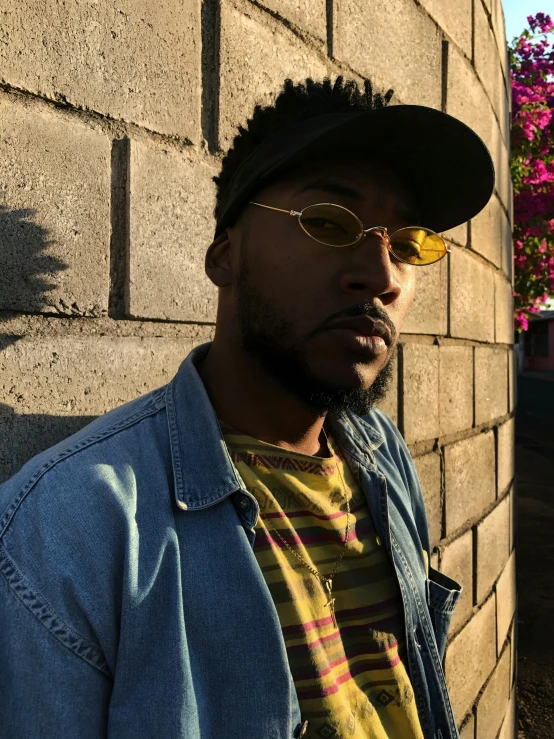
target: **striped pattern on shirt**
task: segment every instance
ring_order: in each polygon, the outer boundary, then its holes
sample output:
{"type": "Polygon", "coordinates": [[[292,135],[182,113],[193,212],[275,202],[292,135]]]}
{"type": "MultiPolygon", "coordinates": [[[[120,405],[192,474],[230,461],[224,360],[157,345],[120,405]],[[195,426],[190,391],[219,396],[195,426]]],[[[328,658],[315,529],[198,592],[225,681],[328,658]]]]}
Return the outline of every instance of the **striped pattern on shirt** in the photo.
{"type": "Polygon", "coordinates": [[[260,506],[254,552],[276,607],[284,638],[289,662],[304,720],[309,722],[307,736],[313,739],[423,739],[407,667],[402,602],[394,569],[376,534],[368,505],[351,472],[330,440],[331,456],[325,459],[296,453],[256,440],[222,424],[226,445],[246,487],[256,498],[260,506]],[[344,558],[333,580],[337,627],[326,604],[329,598],[321,583],[287,548],[273,529],[277,530],[290,546],[324,576],[330,574],[341,552],[346,529],[346,495],[350,504],[350,531],[344,558]]]}

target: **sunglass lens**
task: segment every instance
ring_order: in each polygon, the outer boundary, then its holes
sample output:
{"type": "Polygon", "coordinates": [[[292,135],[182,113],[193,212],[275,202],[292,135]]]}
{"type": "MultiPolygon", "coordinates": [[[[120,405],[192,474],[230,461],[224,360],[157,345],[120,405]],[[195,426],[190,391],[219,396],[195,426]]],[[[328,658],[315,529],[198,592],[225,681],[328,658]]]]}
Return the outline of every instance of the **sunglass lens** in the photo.
{"type": "Polygon", "coordinates": [[[430,264],[439,260],[446,254],[446,245],[443,239],[437,234],[430,230],[419,228],[403,228],[392,234],[390,238],[391,242],[391,250],[400,259],[411,264],[418,265],[423,265],[430,264]]]}
{"type": "Polygon", "coordinates": [[[362,226],[354,214],[342,207],[331,204],[319,204],[305,208],[300,217],[300,224],[307,234],[319,242],[332,246],[341,247],[356,243],[363,234],[362,226]]]}

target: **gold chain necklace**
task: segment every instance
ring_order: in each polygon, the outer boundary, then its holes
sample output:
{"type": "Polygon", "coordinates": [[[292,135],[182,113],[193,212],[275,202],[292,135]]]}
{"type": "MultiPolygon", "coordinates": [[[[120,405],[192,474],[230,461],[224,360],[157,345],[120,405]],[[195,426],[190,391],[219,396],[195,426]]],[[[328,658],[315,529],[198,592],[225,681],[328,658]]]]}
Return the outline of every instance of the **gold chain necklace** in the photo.
{"type": "MultiPolygon", "coordinates": [[[[350,513],[349,499],[346,493],[346,487],[338,459],[337,464],[337,469],[343,488],[343,493],[346,501],[347,517],[344,540],[341,552],[331,573],[326,576],[322,575],[319,571],[310,565],[299,553],[295,551],[281,535],[277,529],[271,524],[269,519],[264,519],[270,528],[279,538],[286,547],[311,573],[315,575],[327,592],[328,601],[324,606],[329,607],[334,626],[337,627],[335,612],[335,599],[332,595],[332,591],[333,579],[341,563],[345,553],[349,535],[350,513]]],[[[327,443],[328,449],[336,456],[332,451],[327,434],[324,429],[322,429],[327,443]]]]}

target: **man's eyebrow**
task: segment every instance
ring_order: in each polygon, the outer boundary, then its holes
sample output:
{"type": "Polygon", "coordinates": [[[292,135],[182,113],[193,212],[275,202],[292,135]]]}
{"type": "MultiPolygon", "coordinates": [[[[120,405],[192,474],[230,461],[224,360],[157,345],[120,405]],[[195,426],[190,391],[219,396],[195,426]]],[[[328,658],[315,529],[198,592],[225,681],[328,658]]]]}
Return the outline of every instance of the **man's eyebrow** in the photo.
{"type": "Polygon", "coordinates": [[[332,194],[344,196],[360,200],[364,199],[362,193],[355,188],[338,182],[325,179],[319,179],[305,185],[294,193],[296,195],[311,190],[315,190],[324,191],[332,194]]]}
{"type": "Polygon", "coordinates": [[[399,213],[400,217],[411,225],[423,225],[421,215],[419,209],[408,207],[402,208],[399,213]]]}

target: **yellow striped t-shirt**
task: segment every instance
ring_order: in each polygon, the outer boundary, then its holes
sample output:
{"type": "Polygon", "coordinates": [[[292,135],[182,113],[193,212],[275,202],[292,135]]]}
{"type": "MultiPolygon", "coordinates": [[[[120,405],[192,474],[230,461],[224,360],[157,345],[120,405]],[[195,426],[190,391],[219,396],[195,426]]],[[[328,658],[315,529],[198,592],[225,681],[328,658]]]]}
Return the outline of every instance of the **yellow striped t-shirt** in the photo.
{"type": "Polygon", "coordinates": [[[422,732],[407,667],[402,602],[394,569],[376,534],[367,503],[348,467],[330,442],[332,456],[324,458],[299,454],[256,440],[222,424],[227,447],[246,487],[260,504],[254,551],[277,610],[304,722],[308,720],[307,738],[316,739],[422,739],[422,732]],[[333,580],[337,627],[326,604],[329,598],[321,582],[287,548],[273,530],[277,530],[293,549],[324,576],[331,573],[343,546],[346,526],[346,495],[351,509],[348,541],[343,560],[333,580]]]}

